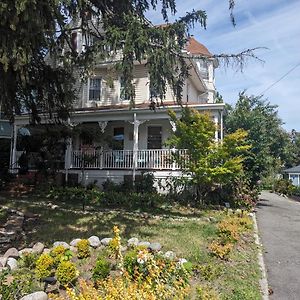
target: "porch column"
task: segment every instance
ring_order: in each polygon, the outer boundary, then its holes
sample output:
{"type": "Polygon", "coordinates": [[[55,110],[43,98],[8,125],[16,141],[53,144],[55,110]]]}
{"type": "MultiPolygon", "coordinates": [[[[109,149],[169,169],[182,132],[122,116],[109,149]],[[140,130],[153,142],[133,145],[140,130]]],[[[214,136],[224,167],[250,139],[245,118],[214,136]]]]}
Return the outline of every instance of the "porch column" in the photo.
{"type": "Polygon", "coordinates": [[[71,167],[72,161],[71,163],[72,142],[72,138],[68,137],[70,138],[67,138],[66,146],[65,159],[65,181],[67,184],[68,180],[69,170],[71,167]]]}
{"type": "Polygon", "coordinates": [[[133,184],[134,184],[136,176],[136,170],[138,166],[138,142],[139,128],[140,122],[141,121],[137,120],[136,113],[134,113],[134,119],[133,123],[134,127],[133,138],[133,184]]]}
{"type": "MultiPolygon", "coordinates": [[[[171,127],[173,133],[175,133],[176,129],[176,123],[174,121],[170,120],[169,120],[171,127]]],[[[175,160],[171,159],[173,160],[172,165],[172,170],[175,170],[176,168],[176,164],[175,160]]],[[[174,155],[176,150],[174,146],[171,150],[172,155],[174,155]]]]}
{"type": "Polygon", "coordinates": [[[214,123],[216,128],[215,133],[215,141],[218,142],[218,117],[216,114],[214,117],[214,123]]]}
{"type": "Polygon", "coordinates": [[[223,140],[224,133],[223,130],[224,132],[223,119],[223,111],[221,111],[220,114],[220,138],[222,142],[223,140]]]}
{"type": "Polygon", "coordinates": [[[16,154],[17,136],[18,131],[18,127],[15,123],[13,126],[13,138],[11,142],[11,147],[12,149],[10,157],[10,169],[11,173],[13,173],[15,172],[14,168],[15,170],[17,162],[16,154]]]}

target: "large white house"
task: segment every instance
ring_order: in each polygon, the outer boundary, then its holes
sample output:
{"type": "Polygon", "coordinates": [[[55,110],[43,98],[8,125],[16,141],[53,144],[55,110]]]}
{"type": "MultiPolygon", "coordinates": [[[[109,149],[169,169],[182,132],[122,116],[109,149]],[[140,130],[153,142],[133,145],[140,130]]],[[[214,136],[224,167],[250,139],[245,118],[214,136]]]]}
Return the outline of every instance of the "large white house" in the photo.
{"type": "MultiPolygon", "coordinates": [[[[156,178],[162,178],[181,175],[178,166],[170,161],[172,151],[179,151],[185,156],[185,149],[167,149],[164,143],[175,129],[168,115],[168,110],[172,109],[180,116],[181,107],[177,104],[171,89],[167,89],[167,94],[162,106],[158,107],[154,111],[149,109],[150,92],[149,87],[149,78],[146,61],[139,63],[134,65],[135,107],[131,109],[129,101],[122,98],[122,78],[114,73],[113,78],[113,86],[107,79],[113,62],[102,62],[95,66],[93,76],[85,83],[78,82],[80,92],[78,99],[75,104],[75,108],[70,117],[69,124],[74,127],[80,124],[88,124],[99,127],[104,135],[111,138],[112,143],[99,142],[96,138],[87,140],[78,136],[69,141],[65,151],[64,162],[62,169],[66,177],[75,176],[79,182],[87,183],[97,181],[99,185],[108,178],[117,182],[123,181],[125,176],[134,178],[142,172],[152,172],[156,178]],[[83,158],[92,157],[89,163],[85,165],[84,179],[81,179],[83,158]]],[[[218,129],[215,133],[216,140],[223,138],[223,103],[215,103],[215,84],[214,71],[218,63],[213,59],[211,54],[206,47],[191,37],[186,47],[187,53],[190,57],[203,55],[208,59],[190,59],[191,64],[190,75],[185,82],[182,103],[199,111],[205,111],[210,113],[218,129]]],[[[16,117],[12,142],[11,168],[14,173],[19,166],[18,159],[22,153],[17,147],[17,137],[19,130],[28,124],[28,116],[24,115],[16,117]]],[[[77,47],[84,47],[79,33],[76,38],[77,47]]]]}

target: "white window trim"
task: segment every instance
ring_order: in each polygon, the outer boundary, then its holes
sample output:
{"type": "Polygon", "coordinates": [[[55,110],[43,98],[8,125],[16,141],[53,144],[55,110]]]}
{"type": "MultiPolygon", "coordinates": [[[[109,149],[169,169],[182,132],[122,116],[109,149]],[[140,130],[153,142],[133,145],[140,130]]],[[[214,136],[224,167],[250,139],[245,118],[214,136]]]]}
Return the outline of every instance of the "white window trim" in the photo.
{"type": "Polygon", "coordinates": [[[103,78],[100,76],[94,76],[96,77],[88,78],[87,93],[87,101],[91,103],[92,102],[101,102],[102,98],[103,90],[103,78]],[[100,96],[98,100],[92,99],[91,100],[89,96],[90,92],[90,80],[93,79],[100,79],[100,96]]]}

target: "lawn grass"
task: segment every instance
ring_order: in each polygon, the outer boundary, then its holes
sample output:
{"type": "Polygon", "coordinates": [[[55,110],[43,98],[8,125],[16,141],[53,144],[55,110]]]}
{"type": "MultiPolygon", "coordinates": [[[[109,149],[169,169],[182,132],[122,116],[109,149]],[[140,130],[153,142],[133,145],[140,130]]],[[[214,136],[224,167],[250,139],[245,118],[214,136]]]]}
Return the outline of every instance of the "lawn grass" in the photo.
{"type": "Polygon", "coordinates": [[[121,235],[124,240],[134,236],[141,240],[162,243],[164,251],[172,250],[180,257],[184,258],[199,266],[209,266],[209,275],[205,276],[200,272],[193,281],[194,290],[199,286],[204,286],[216,291],[220,299],[231,299],[235,300],[250,299],[261,299],[259,288],[260,273],[257,261],[257,248],[254,242],[252,231],[245,234],[230,255],[228,260],[221,260],[210,255],[208,251],[208,245],[217,238],[217,229],[216,222],[226,217],[226,213],[217,211],[189,209],[177,206],[172,207],[166,206],[153,211],[115,210],[90,210],[83,212],[79,206],[71,209],[70,205],[60,205],[54,209],[47,206],[48,201],[37,196],[29,196],[16,199],[7,197],[0,197],[0,204],[39,214],[37,222],[29,226],[24,247],[31,246],[38,241],[43,242],[50,248],[55,241],[64,241],[69,242],[75,238],[87,238],[94,234],[102,238],[112,236],[112,227],[117,224],[121,230],[121,235]],[[213,221],[209,221],[209,217],[213,217],[213,221]]]}

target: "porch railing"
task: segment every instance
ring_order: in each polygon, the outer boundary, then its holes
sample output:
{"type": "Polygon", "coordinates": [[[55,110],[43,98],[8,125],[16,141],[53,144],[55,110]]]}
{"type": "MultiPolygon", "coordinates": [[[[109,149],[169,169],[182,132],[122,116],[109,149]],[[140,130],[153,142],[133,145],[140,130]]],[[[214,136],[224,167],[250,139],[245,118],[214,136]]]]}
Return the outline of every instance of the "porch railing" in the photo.
{"type": "Polygon", "coordinates": [[[187,150],[179,149],[181,150],[167,149],[149,149],[147,150],[138,150],[136,154],[136,163],[135,163],[133,150],[112,150],[108,151],[94,150],[73,150],[71,153],[71,163],[70,168],[74,168],[99,169],[133,169],[135,165],[136,169],[170,170],[174,170],[179,169],[179,165],[172,160],[172,155],[179,155],[183,160],[187,160],[187,150]]]}

